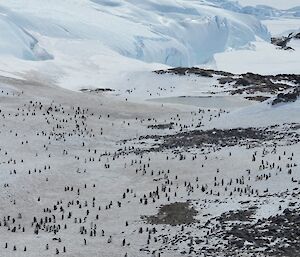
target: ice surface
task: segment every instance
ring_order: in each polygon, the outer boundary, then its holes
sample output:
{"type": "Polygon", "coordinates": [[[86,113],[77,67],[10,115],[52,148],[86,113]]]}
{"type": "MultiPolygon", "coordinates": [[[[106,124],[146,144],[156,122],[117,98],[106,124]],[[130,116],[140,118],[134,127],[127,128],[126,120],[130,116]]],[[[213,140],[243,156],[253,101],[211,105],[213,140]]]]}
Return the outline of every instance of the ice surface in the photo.
{"type": "MultiPolygon", "coordinates": [[[[98,44],[106,46],[122,55],[148,62],[155,62],[167,64],[173,66],[180,66],[193,65],[205,62],[211,58],[214,53],[221,52],[228,48],[238,48],[254,40],[256,36],[268,40],[269,34],[265,27],[253,17],[225,10],[198,1],[135,1],[131,0],[123,1],[105,1],[101,0],[89,1],[82,1],[70,0],[62,2],[55,0],[47,3],[35,0],[25,1],[9,1],[2,2],[1,15],[2,44],[0,49],[1,53],[11,54],[15,56],[26,60],[39,59],[47,59],[46,53],[35,47],[40,37],[46,37],[50,40],[91,40],[98,44]],[[13,41],[21,42],[10,49],[6,47],[13,41]]],[[[43,45],[44,49],[49,50],[48,43],[43,45]]]]}

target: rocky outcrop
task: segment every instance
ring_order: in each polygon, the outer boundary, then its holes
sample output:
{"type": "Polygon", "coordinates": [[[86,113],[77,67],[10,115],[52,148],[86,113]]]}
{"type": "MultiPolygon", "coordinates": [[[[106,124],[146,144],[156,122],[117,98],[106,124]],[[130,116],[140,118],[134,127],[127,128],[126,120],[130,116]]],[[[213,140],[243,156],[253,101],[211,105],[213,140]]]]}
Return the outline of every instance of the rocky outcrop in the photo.
{"type": "Polygon", "coordinates": [[[181,76],[185,76],[194,75],[204,77],[216,77],[220,87],[222,87],[225,85],[231,86],[231,88],[227,88],[227,92],[233,95],[242,94],[257,95],[257,93],[262,93],[267,94],[268,98],[270,94],[277,94],[293,88],[293,84],[300,86],[300,75],[294,74],[263,75],[252,73],[250,72],[242,74],[233,74],[228,72],[218,71],[207,69],[203,69],[195,67],[189,68],[181,67],[164,70],[159,70],[154,73],[161,74],[172,74],[181,76]]]}
{"type": "Polygon", "coordinates": [[[298,33],[291,33],[286,37],[287,36],[277,37],[272,37],[271,39],[271,43],[277,46],[281,49],[286,50],[295,50],[292,47],[288,46],[288,43],[293,39],[300,39],[300,32],[298,33]]]}
{"type": "Polygon", "coordinates": [[[272,101],[272,105],[276,105],[280,103],[281,103],[295,102],[300,96],[300,88],[298,87],[291,92],[286,93],[282,93],[278,94],[276,98],[272,101]]]}

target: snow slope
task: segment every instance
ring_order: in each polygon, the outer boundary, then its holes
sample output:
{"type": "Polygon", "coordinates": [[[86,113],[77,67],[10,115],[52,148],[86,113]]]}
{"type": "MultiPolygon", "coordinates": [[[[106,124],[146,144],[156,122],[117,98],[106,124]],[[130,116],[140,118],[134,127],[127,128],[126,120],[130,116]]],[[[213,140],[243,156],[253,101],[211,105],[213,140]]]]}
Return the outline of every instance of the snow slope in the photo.
{"type": "Polygon", "coordinates": [[[218,69],[227,71],[235,73],[245,73],[250,71],[255,73],[264,74],[271,74],[292,73],[299,74],[300,70],[299,69],[300,47],[298,43],[293,43],[295,51],[288,51],[280,49],[277,47],[268,43],[260,41],[262,42],[256,42],[252,44],[252,50],[248,49],[238,50],[229,51],[215,55],[215,62],[214,67],[218,69]]]}
{"type": "Polygon", "coordinates": [[[264,20],[263,23],[264,24],[267,26],[272,36],[287,36],[289,33],[294,32],[299,30],[300,32],[300,20],[295,18],[280,18],[278,19],[264,20]]]}
{"type": "Polygon", "coordinates": [[[300,102],[298,101],[292,103],[286,104],[281,104],[275,107],[270,104],[270,100],[265,102],[250,106],[243,109],[237,110],[229,114],[226,118],[222,117],[218,122],[219,123],[213,122],[210,125],[211,128],[217,127],[226,128],[237,127],[241,127],[262,126],[267,126],[270,124],[276,124],[299,123],[300,119],[298,114],[300,106],[300,102]]]}

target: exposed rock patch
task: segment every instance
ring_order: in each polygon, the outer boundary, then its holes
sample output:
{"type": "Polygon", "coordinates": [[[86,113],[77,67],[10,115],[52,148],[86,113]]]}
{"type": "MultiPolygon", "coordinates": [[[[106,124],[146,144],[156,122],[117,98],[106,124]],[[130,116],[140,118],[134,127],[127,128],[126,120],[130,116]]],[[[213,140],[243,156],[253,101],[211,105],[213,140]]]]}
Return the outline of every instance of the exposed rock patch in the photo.
{"type": "MultiPolygon", "coordinates": [[[[299,140],[299,136],[295,130],[288,133],[284,133],[278,130],[279,125],[266,128],[255,128],[251,127],[247,128],[222,129],[202,130],[195,130],[167,135],[149,135],[140,137],[138,141],[142,141],[150,139],[155,141],[158,143],[153,147],[145,151],[152,151],[156,152],[171,149],[181,148],[186,149],[191,148],[214,147],[227,147],[239,145],[247,145],[258,146],[270,141],[273,143],[277,141],[287,140],[296,144],[299,140]]],[[[285,130],[295,126],[287,124],[288,128],[282,128],[285,130]]],[[[137,149],[135,150],[138,152],[141,150],[137,149]]]]}
{"type": "Polygon", "coordinates": [[[291,92],[285,93],[286,94],[282,93],[278,94],[278,96],[272,101],[272,105],[275,105],[281,103],[295,102],[298,99],[300,95],[300,88],[298,87],[291,92]]]}
{"type": "Polygon", "coordinates": [[[246,97],[244,98],[250,101],[254,101],[263,102],[269,99],[271,97],[265,96],[248,96],[250,97],[246,97]]]}
{"type": "Polygon", "coordinates": [[[271,38],[271,43],[277,46],[281,49],[286,50],[295,50],[292,47],[288,46],[288,44],[292,39],[296,39],[296,40],[300,39],[300,32],[298,33],[290,33],[288,36],[276,37],[271,38]]]}
{"type": "Polygon", "coordinates": [[[107,92],[111,92],[116,90],[109,88],[104,88],[88,89],[84,88],[84,89],[79,90],[82,92],[87,92],[92,93],[92,92],[96,93],[107,92]]]}
{"type": "Polygon", "coordinates": [[[189,202],[177,202],[175,203],[170,204],[166,205],[163,205],[159,210],[158,214],[154,216],[151,216],[145,217],[147,221],[151,224],[168,224],[173,226],[177,225],[181,225],[194,223],[198,221],[194,218],[197,214],[197,212],[192,206],[191,207],[189,202]]]}
{"type": "Polygon", "coordinates": [[[163,129],[161,130],[168,129],[173,129],[174,125],[174,123],[170,123],[166,124],[162,124],[152,125],[148,125],[148,128],[153,129],[163,129]]]}
{"type": "MultiPolygon", "coordinates": [[[[292,210],[288,209],[285,209],[282,214],[259,220],[255,224],[247,223],[240,223],[231,227],[228,231],[224,232],[224,238],[228,240],[232,252],[236,250],[241,251],[245,250],[255,252],[256,248],[258,252],[263,250],[264,255],[275,256],[289,256],[294,257],[299,256],[300,252],[299,237],[300,239],[300,213],[299,209],[292,210]]],[[[225,219],[220,219],[222,225],[228,220],[225,219]]]]}
{"type": "Polygon", "coordinates": [[[294,87],[292,84],[296,85],[300,85],[300,75],[294,74],[263,75],[253,73],[249,72],[244,74],[234,74],[227,72],[203,69],[195,67],[189,68],[180,68],[182,67],[165,70],[154,71],[158,74],[173,74],[183,76],[194,75],[204,77],[217,77],[217,80],[220,86],[228,85],[232,88],[225,91],[233,95],[238,94],[248,94],[250,95],[258,93],[277,94],[285,91],[294,87]]]}

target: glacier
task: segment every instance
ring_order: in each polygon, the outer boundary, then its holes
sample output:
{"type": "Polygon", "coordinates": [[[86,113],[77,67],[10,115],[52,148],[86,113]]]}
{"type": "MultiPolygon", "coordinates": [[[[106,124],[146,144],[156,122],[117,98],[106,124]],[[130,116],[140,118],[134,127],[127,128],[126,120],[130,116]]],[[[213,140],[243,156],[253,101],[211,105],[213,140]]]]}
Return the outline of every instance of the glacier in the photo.
{"type": "MultiPolygon", "coordinates": [[[[161,63],[171,66],[191,66],[206,63],[212,60],[214,54],[226,51],[228,49],[238,49],[243,47],[258,38],[269,41],[270,35],[266,27],[255,17],[228,9],[222,9],[216,1],[194,1],[182,0],[178,1],[164,0],[146,0],[142,1],[132,0],[67,0],[63,1],[55,0],[48,2],[36,0],[7,0],[0,5],[0,26],[1,32],[0,55],[9,55],[24,60],[36,61],[57,59],[57,51],[65,55],[65,49],[56,48],[53,52],[53,43],[58,46],[60,42],[72,42],[81,43],[83,48],[87,47],[86,42],[92,42],[96,45],[105,47],[123,56],[147,62],[161,63]]],[[[97,55],[98,46],[89,50],[93,55],[97,55]]],[[[70,57],[78,53],[69,51],[70,57]]]]}
{"type": "Polygon", "coordinates": [[[24,27],[17,23],[13,16],[11,16],[7,10],[0,8],[0,29],[1,33],[0,48],[0,55],[13,55],[16,57],[28,60],[47,60],[53,57],[49,54],[48,54],[46,50],[40,47],[37,39],[27,31],[24,27]]]}

